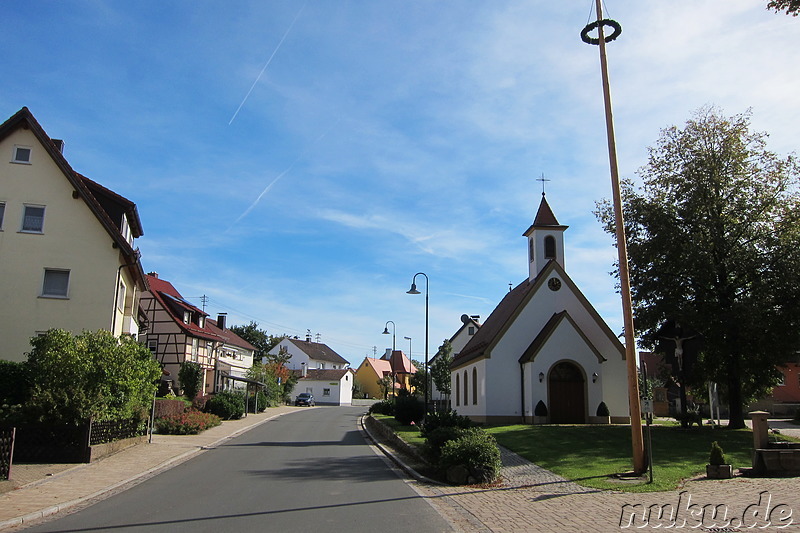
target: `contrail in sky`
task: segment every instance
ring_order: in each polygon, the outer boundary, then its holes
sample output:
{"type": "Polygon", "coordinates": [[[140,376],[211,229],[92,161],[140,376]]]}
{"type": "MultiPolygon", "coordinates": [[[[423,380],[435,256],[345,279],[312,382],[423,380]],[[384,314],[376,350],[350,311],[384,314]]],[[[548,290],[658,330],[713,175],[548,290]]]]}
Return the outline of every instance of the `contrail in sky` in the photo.
{"type": "Polygon", "coordinates": [[[282,37],[276,47],[247,93],[230,120],[228,125],[231,125],[234,120],[264,73],[268,67],[296,22],[302,12],[306,6],[307,2],[306,1],[300,9],[282,37]]]}
{"type": "Polygon", "coordinates": [[[314,140],[290,165],[269,183],[252,203],[231,225],[228,229],[228,231],[252,211],[271,188],[283,177],[290,172],[297,162],[301,160],[310,149],[312,147],[320,141],[338,124],[340,119],[337,119],[331,126],[314,140]]]}

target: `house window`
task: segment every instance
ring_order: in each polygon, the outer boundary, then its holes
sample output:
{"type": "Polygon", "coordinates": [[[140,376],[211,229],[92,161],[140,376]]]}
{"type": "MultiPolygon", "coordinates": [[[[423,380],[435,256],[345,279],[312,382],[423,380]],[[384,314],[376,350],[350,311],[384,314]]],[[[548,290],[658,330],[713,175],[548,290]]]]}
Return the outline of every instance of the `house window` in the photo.
{"type": "Polygon", "coordinates": [[[477,405],[477,396],[478,392],[477,379],[477,369],[473,367],[472,378],[472,389],[473,401],[473,405],[477,405]]]}
{"type": "Polygon", "coordinates": [[[2,231],[3,225],[5,207],[5,203],[4,202],[0,202],[0,231],[2,231]]]}
{"type": "Polygon", "coordinates": [[[455,394],[456,406],[460,406],[460,381],[459,374],[455,374],[455,394]]]}
{"type": "Polygon", "coordinates": [[[41,297],[62,298],[67,298],[69,286],[69,279],[70,271],[61,269],[45,269],[41,297]]]}
{"type": "Polygon", "coordinates": [[[545,259],[552,259],[556,257],[556,243],[555,238],[551,236],[547,236],[544,241],[545,247],[545,259]]]}
{"type": "Polygon", "coordinates": [[[191,359],[196,362],[198,358],[199,344],[199,339],[195,338],[192,339],[191,355],[191,359]]]}
{"type": "Polygon", "coordinates": [[[21,232],[38,233],[43,233],[43,229],[45,210],[45,206],[29,205],[25,205],[24,208],[21,232]]]}
{"type": "Polygon", "coordinates": [[[323,396],[330,396],[331,390],[330,388],[324,388],[323,391],[323,396]]]}
{"type": "Polygon", "coordinates": [[[473,336],[475,333],[475,328],[474,326],[470,326],[468,329],[468,335],[473,336]]]}
{"type": "Polygon", "coordinates": [[[31,147],[14,145],[13,156],[12,162],[26,164],[30,164],[31,160],[31,154],[32,150],[31,147]]]}
{"type": "Polygon", "coordinates": [[[126,288],[124,283],[121,279],[118,286],[117,301],[117,308],[124,313],[125,305],[126,288]]]}
{"type": "Polygon", "coordinates": [[[191,321],[191,312],[189,311],[184,311],[183,317],[183,321],[185,324],[189,324],[191,321]]]}
{"type": "Polygon", "coordinates": [[[150,351],[153,355],[156,355],[157,351],[158,343],[157,339],[149,339],[147,344],[150,351]]]}
{"type": "Polygon", "coordinates": [[[200,316],[198,319],[198,325],[200,328],[204,328],[205,326],[205,318],[204,316],[200,316]]]}

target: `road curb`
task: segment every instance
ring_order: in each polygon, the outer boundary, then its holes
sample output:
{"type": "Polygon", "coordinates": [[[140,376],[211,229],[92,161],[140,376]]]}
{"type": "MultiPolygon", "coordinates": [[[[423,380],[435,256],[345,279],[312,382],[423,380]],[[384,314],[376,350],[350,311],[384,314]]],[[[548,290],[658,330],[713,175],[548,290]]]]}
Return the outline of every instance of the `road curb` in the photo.
{"type": "Polygon", "coordinates": [[[427,477],[419,473],[390,450],[381,444],[379,440],[370,432],[365,422],[367,415],[362,415],[359,420],[361,430],[373,444],[376,447],[386,456],[405,472],[416,480],[422,482],[429,484],[441,486],[445,486],[445,484],[427,477]]]}

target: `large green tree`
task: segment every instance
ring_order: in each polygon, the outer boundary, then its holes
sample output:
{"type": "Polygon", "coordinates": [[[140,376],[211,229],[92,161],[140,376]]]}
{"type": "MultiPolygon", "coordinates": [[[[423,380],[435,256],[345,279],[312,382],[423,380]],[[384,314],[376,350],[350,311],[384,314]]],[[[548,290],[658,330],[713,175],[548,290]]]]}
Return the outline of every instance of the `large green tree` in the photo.
{"type": "MultiPolygon", "coordinates": [[[[751,400],[767,393],[779,376],[774,366],[786,362],[799,348],[800,302],[800,197],[798,193],[798,164],[793,156],[781,157],[766,149],[767,134],[750,131],[750,112],[725,118],[716,107],[701,108],[682,128],[672,127],[663,130],[655,145],[649,149],[648,163],[639,171],[641,188],[628,181],[623,184],[623,201],[636,325],[645,345],[654,346],[659,340],[657,330],[669,319],[702,334],[703,346],[690,380],[696,387],[709,380],[719,383],[729,404],[731,427],[744,428],[744,406],[751,400]]],[[[599,203],[597,214],[611,234],[614,229],[612,208],[607,201],[599,203]]]]}

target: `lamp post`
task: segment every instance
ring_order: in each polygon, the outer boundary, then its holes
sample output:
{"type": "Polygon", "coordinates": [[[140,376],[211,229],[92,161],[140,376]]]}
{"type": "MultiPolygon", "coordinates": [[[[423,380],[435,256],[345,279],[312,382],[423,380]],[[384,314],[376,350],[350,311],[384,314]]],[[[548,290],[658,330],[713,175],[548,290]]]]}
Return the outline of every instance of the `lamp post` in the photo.
{"type": "Polygon", "coordinates": [[[412,358],[412,342],[411,344],[412,339],[411,337],[405,336],[404,339],[409,341],[409,350],[408,355],[410,361],[412,358]]]}
{"type": "Polygon", "coordinates": [[[428,370],[429,318],[429,281],[428,277],[425,273],[419,272],[412,277],[412,282],[410,290],[406,292],[409,294],[421,294],[417,289],[415,281],[417,276],[421,275],[425,277],[426,281],[425,302],[425,360],[424,364],[425,378],[425,384],[424,388],[425,398],[425,412],[427,416],[428,410],[429,391],[428,380],[428,370]]]}
{"type": "Polygon", "coordinates": [[[392,340],[393,342],[392,347],[392,351],[396,350],[395,338],[396,332],[396,326],[394,322],[390,320],[386,322],[386,325],[383,333],[381,334],[389,335],[388,326],[391,323],[393,327],[392,333],[392,340]]]}

